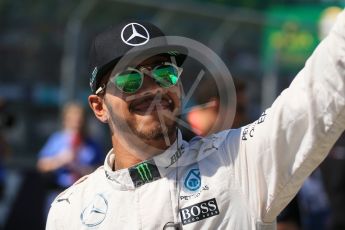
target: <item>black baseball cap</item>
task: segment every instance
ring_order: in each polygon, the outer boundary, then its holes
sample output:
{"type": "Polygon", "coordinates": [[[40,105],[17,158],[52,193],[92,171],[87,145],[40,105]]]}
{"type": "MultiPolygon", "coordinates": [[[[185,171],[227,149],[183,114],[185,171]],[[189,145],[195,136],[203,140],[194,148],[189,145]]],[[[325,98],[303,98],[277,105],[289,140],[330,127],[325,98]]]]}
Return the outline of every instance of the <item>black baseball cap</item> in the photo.
{"type": "MultiPolygon", "coordinates": [[[[163,38],[164,40],[165,35],[159,28],[152,24],[147,22],[124,22],[112,27],[96,36],[91,46],[90,59],[91,74],[90,81],[90,87],[92,92],[95,93],[98,88],[102,78],[116,65],[125,54],[134,49],[140,48],[140,52],[152,51],[152,44],[149,46],[150,41],[155,38],[163,38]]],[[[188,53],[187,49],[183,47],[170,46],[167,44],[163,44],[165,50],[162,50],[162,43],[159,48],[161,52],[175,57],[178,65],[181,65],[185,59],[188,53]]]]}

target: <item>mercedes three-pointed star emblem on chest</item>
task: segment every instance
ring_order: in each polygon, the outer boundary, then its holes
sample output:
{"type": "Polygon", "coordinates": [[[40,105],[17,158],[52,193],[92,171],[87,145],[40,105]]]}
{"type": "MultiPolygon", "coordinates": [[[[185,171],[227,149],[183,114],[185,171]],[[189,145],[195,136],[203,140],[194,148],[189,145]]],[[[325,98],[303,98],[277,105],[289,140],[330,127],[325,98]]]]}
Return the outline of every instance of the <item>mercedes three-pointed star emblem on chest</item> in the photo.
{"type": "Polygon", "coordinates": [[[94,227],[102,223],[104,220],[106,216],[108,209],[108,202],[104,195],[102,194],[96,194],[96,195],[91,202],[82,212],[80,216],[83,225],[87,226],[88,227],[94,227]]]}

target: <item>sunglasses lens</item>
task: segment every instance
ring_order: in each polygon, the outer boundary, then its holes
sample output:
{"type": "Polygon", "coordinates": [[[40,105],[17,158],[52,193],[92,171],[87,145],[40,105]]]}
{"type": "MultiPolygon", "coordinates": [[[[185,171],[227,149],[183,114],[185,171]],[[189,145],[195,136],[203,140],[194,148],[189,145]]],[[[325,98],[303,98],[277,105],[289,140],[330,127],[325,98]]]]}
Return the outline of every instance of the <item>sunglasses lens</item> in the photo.
{"type": "Polygon", "coordinates": [[[142,82],[142,77],[140,73],[133,71],[126,71],[116,76],[114,80],[115,81],[115,85],[121,90],[126,93],[133,93],[137,91],[141,86],[142,82]]]}
{"type": "Polygon", "coordinates": [[[178,80],[179,76],[178,70],[175,66],[171,65],[160,65],[153,70],[153,76],[160,86],[166,88],[176,84],[178,80]]]}

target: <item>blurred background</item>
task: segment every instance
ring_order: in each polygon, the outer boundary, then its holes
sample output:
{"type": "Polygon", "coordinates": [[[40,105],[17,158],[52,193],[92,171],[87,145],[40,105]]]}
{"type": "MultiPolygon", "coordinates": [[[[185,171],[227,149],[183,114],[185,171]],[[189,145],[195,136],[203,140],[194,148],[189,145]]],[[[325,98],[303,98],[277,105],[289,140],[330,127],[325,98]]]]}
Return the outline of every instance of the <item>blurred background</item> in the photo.
{"type": "MultiPolygon", "coordinates": [[[[111,25],[127,19],[137,19],[149,21],[157,25],[168,35],[184,36],[200,41],[216,52],[226,64],[244,95],[241,101],[240,111],[245,118],[238,125],[243,125],[256,119],[283,89],[287,87],[293,78],[303,66],[305,61],[330,28],[336,16],[344,5],[344,1],[330,0],[179,0],[172,1],[154,0],[72,0],[42,1],[0,0],[0,180],[1,186],[0,219],[0,229],[21,229],[30,225],[29,229],[44,229],[46,208],[47,183],[45,172],[38,163],[41,157],[45,156],[42,149],[51,135],[64,127],[64,107],[67,102],[75,101],[87,108],[87,97],[90,92],[88,84],[90,73],[88,65],[89,47],[94,36],[111,25]]],[[[345,186],[344,182],[336,181],[324,189],[322,178],[333,177],[330,167],[325,166],[326,170],[306,191],[310,200],[302,199],[293,211],[292,225],[286,225],[284,229],[345,229],[345,227],[334,227],[332,214],[334,209],[326,193],[345,186]],[[322,209],[321,217],[310,216],[315,208],[308,206],[321,199],[320,207],[316,207],[317,212],[322,209]],[[313,225],[315,219],[323,221],[313,225]],[[317,194],[313,198],[308,191],[317,194]]],[[[110,147],[108,127],[102,125],[92,117],[90,109],[86,109],[84,121],[88,136],[98,143],[103,158],[110,147]]],[[[345,154],[343,140],[334,153],[336,163],[344,164],[345,154]]],[[[80,139],[73,138],[73,146],[80,144],[80,139]]],[[[345,191],[336,203],[345,200],[345,191]]],[[[103,163],[93,161],[92,168],[103,163]]],[[[339,218],[345,220],[344,212],[339,218]]]]}

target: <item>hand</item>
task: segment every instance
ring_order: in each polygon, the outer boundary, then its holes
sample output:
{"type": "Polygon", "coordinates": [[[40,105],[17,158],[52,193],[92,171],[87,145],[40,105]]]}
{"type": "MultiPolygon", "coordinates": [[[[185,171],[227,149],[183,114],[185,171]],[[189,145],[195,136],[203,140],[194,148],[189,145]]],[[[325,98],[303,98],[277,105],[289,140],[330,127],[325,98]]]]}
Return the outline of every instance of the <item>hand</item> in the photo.
{"type": "Polygon", "coordinates": [[[39,171],[44,173],[54,171],[62,167],[70,165],[75,161],[75,155],[70,149],[69,151],[65,151],[61,152],[57,155],[53,157],[46,157],[39,160],[37,164],[37,167],[39,171]]]}

